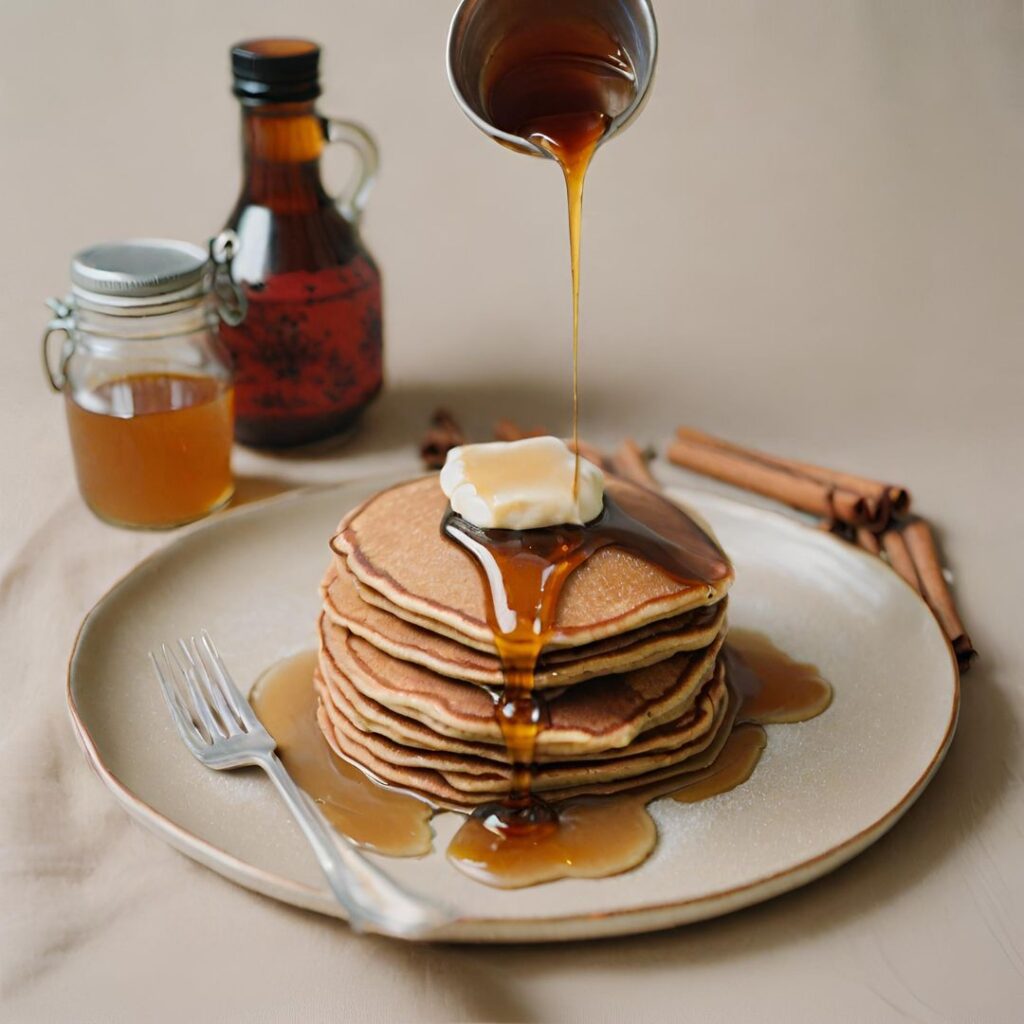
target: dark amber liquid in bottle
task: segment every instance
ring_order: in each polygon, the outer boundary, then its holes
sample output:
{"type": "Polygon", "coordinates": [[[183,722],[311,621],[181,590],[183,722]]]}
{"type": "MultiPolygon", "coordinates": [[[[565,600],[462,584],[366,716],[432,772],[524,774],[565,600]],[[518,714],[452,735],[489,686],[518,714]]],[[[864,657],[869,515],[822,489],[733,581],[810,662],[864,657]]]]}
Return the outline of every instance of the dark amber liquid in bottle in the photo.
{"type": "Polygon", "coordinates": [[[236,380],[236,437],[241,443],[259,447],[285,447],[313,442],[341,433],[352,424],[380,389],[382,378],[381,292],[379,271],[355,228],[341,213],[322,185],[319,159],[324,143],[323,123],[308,101],[247,106],[243,111],[244,185],[228,224],[240,236],[241,246],[234,273],[248,300],[247,316],[238,327],[223,326],[221,335],[234,357],[236,380]]]}

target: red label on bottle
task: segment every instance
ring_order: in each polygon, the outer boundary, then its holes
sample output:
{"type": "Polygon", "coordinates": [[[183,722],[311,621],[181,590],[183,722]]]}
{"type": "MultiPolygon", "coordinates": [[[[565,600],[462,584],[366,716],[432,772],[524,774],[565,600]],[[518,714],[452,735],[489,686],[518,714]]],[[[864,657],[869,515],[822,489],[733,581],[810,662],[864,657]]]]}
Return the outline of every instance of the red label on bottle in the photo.
{"type": "Polygon", "coordinates": [[[381,287],[378,272],[365,258],[357,256],[344,265],[311,272],[289,272],[273,276],[263,283],[244,286],[249,305],[244,321],[236,327],[223,326],[220,332],[234,359],[236,408],[238,420],[282,422],[343,414],[357,410],[377,392],[382,380],[381,287]]]}

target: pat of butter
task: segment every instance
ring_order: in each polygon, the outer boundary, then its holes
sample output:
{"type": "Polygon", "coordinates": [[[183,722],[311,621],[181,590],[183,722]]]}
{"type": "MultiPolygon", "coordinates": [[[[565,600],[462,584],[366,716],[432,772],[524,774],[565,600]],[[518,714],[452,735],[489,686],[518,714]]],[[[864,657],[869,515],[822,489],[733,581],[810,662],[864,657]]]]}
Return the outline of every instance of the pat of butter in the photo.
{"type": "Polygon", "coordinates": [[[573,494],[575,455],[563,441],[551,435],[510,442],[496,442],[461,446],[450,450],[440,476],[440,484],[456,513],[480,528],[523,530],[565,524],[581,525],[596,518],[603,509],[604,479],[601,469],[585,459],[580,459],[578,495],[573,494]]]}

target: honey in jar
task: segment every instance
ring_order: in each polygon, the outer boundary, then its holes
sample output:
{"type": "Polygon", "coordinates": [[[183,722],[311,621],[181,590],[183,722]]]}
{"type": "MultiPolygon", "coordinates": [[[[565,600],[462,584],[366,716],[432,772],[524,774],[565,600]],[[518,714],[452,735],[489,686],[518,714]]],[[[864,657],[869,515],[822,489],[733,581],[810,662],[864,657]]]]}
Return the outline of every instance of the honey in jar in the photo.
{"type": "MultiPolygon", "coordinates": [[[[204,250],[184,243],[147,240],[94,247],[78,255],[72,265],[73,294],[63,303],[52,303],[61,315],[49,325],[43,348],[52,385],[64,394],[70,440],[80,492],[87,505],[101,518],[118,525],[155,528],[170,527],[194,520],[225,504],[234,492],[230,462],[233,433],[233,383],[229,357],[218,339],[216,302],[212,288],[216,270],[204,250]],[[48,344],[62,331],[65,343],[57,361],[48,344]]],[[[236,317],[238,308],[224,308],[223,316],[236,317]]]]}
{"type": "Polygon", "coordinates": [[[213,378],[151,373],[128,376],[105,382],[86,396],[89,406],[83,406],[69,394],[65,396],[68,426],[80,490],[91,509],[108,521],[139,526],[158,526],[184,522],[226,504],[233,490],[230,462],[233,416],[233,388],[213,378]]]}

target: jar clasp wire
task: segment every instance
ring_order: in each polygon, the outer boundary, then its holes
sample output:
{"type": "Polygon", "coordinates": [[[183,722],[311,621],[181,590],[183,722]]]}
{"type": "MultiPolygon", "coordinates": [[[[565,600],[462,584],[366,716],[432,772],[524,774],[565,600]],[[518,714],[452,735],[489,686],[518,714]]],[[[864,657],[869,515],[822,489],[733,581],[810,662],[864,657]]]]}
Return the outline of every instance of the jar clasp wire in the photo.
{"type": "Polygon", "coordinates": [[[63,389],[66,381],[65,369],[74,347],[72,332],[73,327],[72,308],[69,300],[63,300],[51,297],[45,303],[56,316],[47,325],[42,338],[42,360],[45,373],[53,390],[60,393],[63,389]],[[50,341],[56,334],[64,334],[59,360],[55,366],[51,358],[52,347],[50,341]]]}
{"type": "Polygon", "coordinates": [[[230,326],[236,326],[244,319],[247,309],[247,299],[240,285],[233,280],[231,272],[232,263],[241,245],[239,237],[234,230],[226,229],[209,241],[209,252],[211,261],[214,267],[213,276],[213,290],[217,300],[218,314],[230,326]]]}

